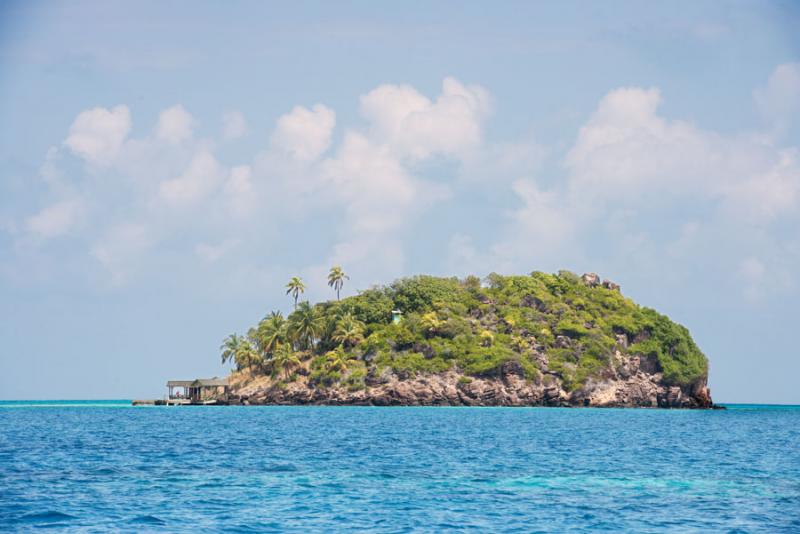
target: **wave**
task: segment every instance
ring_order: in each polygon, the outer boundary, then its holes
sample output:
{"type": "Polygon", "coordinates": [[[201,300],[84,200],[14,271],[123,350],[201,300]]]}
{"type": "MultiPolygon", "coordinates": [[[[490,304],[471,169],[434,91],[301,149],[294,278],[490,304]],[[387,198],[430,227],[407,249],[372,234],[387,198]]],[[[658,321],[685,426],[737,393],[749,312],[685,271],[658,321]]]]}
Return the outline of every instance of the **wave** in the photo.
{"type": "Polygon", "coordinates": [[[18,518],[18,522],[30,524],[45,524],[60,523],[77,519],[77,517],[61,512],[53,510],[49,510],[42,512],[34,512],[26,514],[18,518]]]}
{"type": "Polygon", "coordinates": [[[145,525],[166,525],[166,521],[156,516],[152,515],[140,515],[142,516],[137,516],[129,520],[128,523],[132,524],[145,525]]]}

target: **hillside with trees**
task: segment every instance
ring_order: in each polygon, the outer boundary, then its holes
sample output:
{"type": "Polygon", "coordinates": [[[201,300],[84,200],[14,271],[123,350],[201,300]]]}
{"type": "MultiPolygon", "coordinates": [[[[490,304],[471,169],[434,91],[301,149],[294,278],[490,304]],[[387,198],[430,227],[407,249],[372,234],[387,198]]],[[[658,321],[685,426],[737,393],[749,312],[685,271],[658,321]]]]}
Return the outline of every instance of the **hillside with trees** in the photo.
{"type": "Polygon", "coordinates": [[[315,304],[301,299],[306,285],[296,276],[285,287],[293,306],[292,313],[270,312],[244,335],[231,334],[222,344],[222,362],[234,364],[235,398],[244,403],[396,404],[710,407],[711,401],[707,384],[708,362],[685,328],[650,308],[640,306],[621,294],[619,286],[590,273],[582,276],[566,271],[515,276],[491,274],[482,280],[472,275],[464,279],[421,276],[406,278],[341,299],[339,295],[348,276],[339,266],[332,268],[327,280],[336,298],[315,304]]]}

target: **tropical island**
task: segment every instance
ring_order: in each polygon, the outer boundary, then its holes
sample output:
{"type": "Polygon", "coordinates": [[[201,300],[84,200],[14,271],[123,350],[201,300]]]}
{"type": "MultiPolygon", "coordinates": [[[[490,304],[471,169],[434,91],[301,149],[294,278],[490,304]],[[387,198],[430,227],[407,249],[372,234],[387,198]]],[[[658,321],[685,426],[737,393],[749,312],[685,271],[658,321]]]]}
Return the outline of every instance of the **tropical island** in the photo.
{"type": "Polygon", "coordinates": [[[295,308],[286,318],[280,311],[271,312],[244,335],[232,334],[221,344],[222,362],[235,365],[226,402],[236,404],[468,405],[487,406],[613,406],[709,408],[713,405],[707,384],[708,361],[685,328],[652,309],[640,306],[623,296],[618,285],[590,272],[581,276],[565,270],[553,275],[536,271],[526,276],[469,276],[463,279],[428,276],[405,278],[340,299],[347,276],[339,266],[332,268],[327,279],[337,299],[313,304],[298,300],[305,290],[304,282],[296,276],[285,286],[295,308]]]}
{"type": "Polygon", "coordinates": [[[529,275],[452,278],[421,276],[400,279],[387,286],[374,287],[343,299],[338,298],[347,276],[339,266],[332,268],[327,279],[337,299],[313,304],[299,300],[306,287],[298,276],[285,286],[295,309],[286,317],[279,311],[271,312],[244,335],[232,334],[221,344],[222,362],[234,364],[226,404],[572,406],[709,408],[713,405],[707,384],[708,362],[685,328],[650,308],[640,306],[622,295],[619,286],[591,272],[580,276],[566,270],[555,274],[533,272],[529,275]]]}

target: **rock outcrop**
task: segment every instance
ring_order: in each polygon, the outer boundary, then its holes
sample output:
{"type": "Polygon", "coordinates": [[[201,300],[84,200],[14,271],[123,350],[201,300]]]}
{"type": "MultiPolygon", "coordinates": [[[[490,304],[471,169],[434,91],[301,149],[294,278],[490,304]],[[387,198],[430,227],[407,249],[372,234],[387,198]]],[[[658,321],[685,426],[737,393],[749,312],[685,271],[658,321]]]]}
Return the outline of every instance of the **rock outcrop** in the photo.
{"type": "Polygon", "coordinates": [[[557,376],[548,374],[536,381],[526,380],[520,366],[513,361],[504,366],[497,377],[465,377],[453,371],[431,374],[423,374],[403,379],[390,371],[368,379],[365,389],[352,390],[342,387],[319,387],[302,378],[286,384],[271,380],[252,383],[235,381],[231,403],[254,405],[344,405],[409,406],[549,406],[574,407],[713,408],[709,390],[704,381],[685,388],[663,385],[661,373],[642,366],[638,356],[619,363],[618,370],[600,380],[591,380],[581,389],[569,393],[564,390],[557,376]]]}

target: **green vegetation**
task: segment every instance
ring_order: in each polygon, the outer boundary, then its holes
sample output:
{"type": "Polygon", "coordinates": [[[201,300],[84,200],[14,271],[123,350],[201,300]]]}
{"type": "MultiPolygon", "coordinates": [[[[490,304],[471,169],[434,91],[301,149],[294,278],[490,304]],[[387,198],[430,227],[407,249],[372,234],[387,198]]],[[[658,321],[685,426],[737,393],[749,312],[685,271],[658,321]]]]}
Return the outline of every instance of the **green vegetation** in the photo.
{"type": "Polygon", "coordinates": [[[335,266],[331,268],[328,277],[328,285],[336,291],[337,301],[341,300],[340,299],[340,290],[342,289],[345,279],[349,280],[349,276],[345,274],[341,267],[342,266],[335,266]]]}
{"type": "Polygon", "coordinates": [[[294,306],[296,309],[299,295],[305,292],[305,285],[300,277],[293,277],[286,286],[286,295],[291,294],[294,300],[294,306]]]}
{"type": "Polygon", "coordinates": [[[347,277],[339,266],[332,268],[327,281],[336,292],[337,300],[319,303],[296,302],[305,289],[302,279],[295,277],[285,287],[294,300],[294,311],[286,318],[279,312],[270,313],[244,336],[232,335],[221,346],[223,363],[232,362],[239,369],[290,381],[301,374],[318,387],[364,388],[367,378],[391,371],[402,378],[424,373],[438,373],[451,370],[462,375],[458,383],[467,384],[475,377],[498,377],[505,365],[514,365],[530,381],[561,379],[564,389],[574,390],[618,363],[615,352],[652,358],[660,368],[668,385],[688,386],[707,375],[707,360],[684,327],[651,309],[639,306],[613,289],[585,284],[579,276],[565,270],[553,275],[536,271],[526,276],[503,276],[491,273],[483,282],[473,275],[464,279],[418,276],[398,280],[387,286],[373,288],[340,300],[340,290],[347,277]],[[403,312],[400,323],[392,323],[392,309],[403,312]]]}

